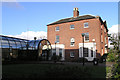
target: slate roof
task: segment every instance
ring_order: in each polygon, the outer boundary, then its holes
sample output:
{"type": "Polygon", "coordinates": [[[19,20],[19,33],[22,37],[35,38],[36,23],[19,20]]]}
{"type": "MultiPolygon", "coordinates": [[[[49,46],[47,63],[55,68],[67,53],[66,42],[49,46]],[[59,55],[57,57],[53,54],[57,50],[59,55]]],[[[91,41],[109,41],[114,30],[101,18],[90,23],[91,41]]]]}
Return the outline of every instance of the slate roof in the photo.
{"type": "Polygon", "coordinates": [[[49,24],[46,26],[52,25],[64,23],[78,21],[88,19],[90,19],[99,18],[99,19],[102,25],[103,23],[108,33],[107,25],[106,24],[106,20],[104,23],[100,16],[96,16],[88,15],[82,15],[84,16],[73,17],[62,19],[59,20],[55,22],[49,24]]]}
{"type": "Polygon", "coordinates": [[[76,21],[88,19],[92,19],[97,17],[90,15],[84,15],[82,16],[74,17],[62,19],[52,23],[51,23],[46,26],[51,25],[63,23],[76,21]]]}

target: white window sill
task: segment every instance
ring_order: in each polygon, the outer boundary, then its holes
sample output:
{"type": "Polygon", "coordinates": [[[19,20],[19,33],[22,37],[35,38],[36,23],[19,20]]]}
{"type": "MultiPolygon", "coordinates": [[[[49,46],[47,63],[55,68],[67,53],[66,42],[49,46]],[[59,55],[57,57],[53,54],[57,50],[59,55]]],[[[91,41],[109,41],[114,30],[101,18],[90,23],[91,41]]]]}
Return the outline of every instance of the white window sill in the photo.
{"type": "Polygon", "coordinates": [[[57,45],[59,42],[56,42],[57,45]]]}
{"type": "Polygon", "coordinates": [[[56,30],[54,31],[58,31],[60,30],[56,30]]]}
{"type": "Polygon", "coordinates": [[[72,58],[74,58],[74,56],[69,56],[72,58]]]}
{"type": "Polygon", "coordinates": [[[83,41],[85,42],[89,42],[89,40],[85,40],[87,41],[83,41]]]}
{"type": "Polygon", "coordinates": [[[83,27],[86,28],[90,28],[88,27],[83,27]]]}

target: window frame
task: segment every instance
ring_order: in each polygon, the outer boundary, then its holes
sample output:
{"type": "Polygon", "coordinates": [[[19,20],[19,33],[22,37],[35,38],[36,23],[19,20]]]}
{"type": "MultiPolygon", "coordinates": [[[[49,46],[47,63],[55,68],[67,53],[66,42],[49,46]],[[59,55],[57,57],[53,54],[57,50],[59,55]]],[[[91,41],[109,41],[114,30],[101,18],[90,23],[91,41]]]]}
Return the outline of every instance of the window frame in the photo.
{"type": "Polygon", "coordinates": [[[70,57],[73,58],[75,57],[75,52],[74,51],[70,51],[70,57]],[[74,55],[71,55],[72,54],[74,55]]]}
{"type": "Polygon", "coordinates": [[[71,38],[70,41],[70,46],[76,46],[75,45],[75,39],[73,38],[71,38]],[[72,45],[71,44],[72,42],[74,44],[72,45]],[[73,39],[73,41],[71,40],[73,39]]]}
{"type": "Polygon", "coordinates": [[[61,48],[59,48],[59,56],[63,57],[62,56],[63,49],[61,48]]]}
{"type": "MultiPolygon", "coordinates": [[[[87,33],[83,33],[85,34],[84,39],[85,42],[89,42],[89,40],[86,40],[86,35],[87,33]]],[[[88,32],[88,37],[89,37],[89,33],[88,32]]]]}
{"type": "Polygon", "coordinates": [[[89,28],[89,23],[87,22],[84,23],[84,28],[89,28]],[[87,27],[85,26],[87,23],[87,27]]]}
{"type": "Polygon", "coordinates": [[[84,57],[89,57],[89,48],[85,48],[85,46],[83,50],[84,52],[83,56],[84,54],[84,57]]]}
{"type": "Polygon", "coordinates": [[[60,42],[60,36],[58,35],[56,35],[56,39],[56,43],[59,43],[60,42]],[[58,36],[59,38],[57,39],[58,36]]]}
{"type": "Polygon", "coordinates": [[[75,29],[75,28],[74,24],[71,24],[70,27],[70,29],[75,29]],[[74,27],[71,27],[72,26],[74,27]]]}
{"type": "Polygon", "coordinates": [[[56,26],[55,29],[55,31],[60,31],[60,30],[59,26],[56,26]]]}

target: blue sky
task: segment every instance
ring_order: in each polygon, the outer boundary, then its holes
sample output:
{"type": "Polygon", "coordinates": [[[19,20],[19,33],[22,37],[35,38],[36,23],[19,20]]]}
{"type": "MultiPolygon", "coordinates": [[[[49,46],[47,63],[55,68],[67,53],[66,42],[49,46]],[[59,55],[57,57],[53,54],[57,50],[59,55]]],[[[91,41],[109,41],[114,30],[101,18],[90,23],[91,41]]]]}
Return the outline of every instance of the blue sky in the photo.
{"type": "Polygon", "coordinates": [[[88,14],[97,15],[101,16],[102,19],[107,21],[108,28],[112,27],[113,25],[117,25],[118,23],[118,3],[116,2],[73,2],[75,3],[71,2],[26,2],[12,3],[8,2],[10,3],[3,3],[2,10],[2,34],[5,35],[18,35],[29,30],[30,31],[35,31],[33,32],[39,31],[43,31],[47,32],[47,27],[46,25],[53,22],[58,20],[64,18],[72,17],[73,15],[73,9],[74,7],[78,7],[79,9],[79,15],[83,15],[88,14]]]}

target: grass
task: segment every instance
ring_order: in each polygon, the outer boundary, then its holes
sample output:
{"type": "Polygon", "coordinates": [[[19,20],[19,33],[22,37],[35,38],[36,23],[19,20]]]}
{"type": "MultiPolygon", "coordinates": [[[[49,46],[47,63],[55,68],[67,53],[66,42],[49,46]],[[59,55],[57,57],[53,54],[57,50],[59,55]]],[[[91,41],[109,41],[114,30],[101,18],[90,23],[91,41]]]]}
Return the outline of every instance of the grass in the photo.
{"type": "Polygon", "coordinates": [[[3,65],[2,67],[3,71],[2,75],[3,73],[3,78],[74,78],[78,79],[83,78],[105,78],[106,70],[106,68],[101,66],[84,66],[84,67],[80,65],[70,65],[64,64],[66,65],[60,64],[13,64],[11,65],[3,65]]]}

